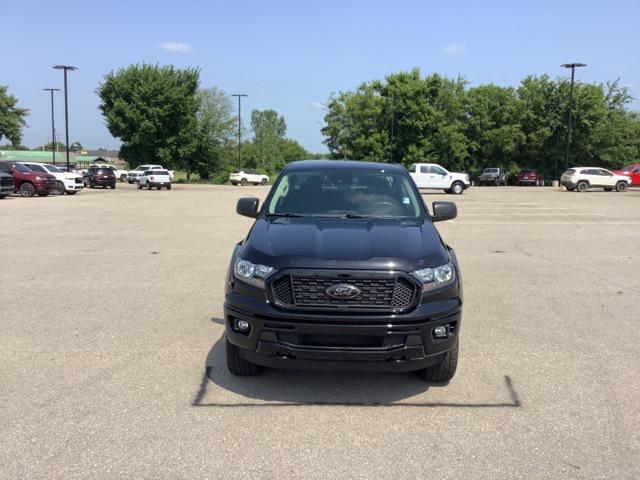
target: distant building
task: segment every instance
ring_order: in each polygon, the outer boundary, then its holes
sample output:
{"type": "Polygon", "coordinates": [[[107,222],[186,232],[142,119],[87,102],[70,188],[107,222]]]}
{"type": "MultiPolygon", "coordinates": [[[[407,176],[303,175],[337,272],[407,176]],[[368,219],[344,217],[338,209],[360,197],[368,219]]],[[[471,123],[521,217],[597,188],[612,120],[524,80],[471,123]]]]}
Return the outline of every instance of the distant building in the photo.
{"type": "MultiPolygon", "coordinates": [[[[87,150],[89,151],[70,152],[70,163],[74,163],[79,168],[84,168],[93,163],[106,163],[118,166],[123,166],[125,162],[118,157],[118,151],[110,150],[87,150]]],[[[11,150],[0,150],[0,160],[8,160],[22,162],[32,162],[53,164],[53,151],[11,150]]],[[[55,164],[66,164],[66,152],[56,152],[55,159],[55,164]]]]}

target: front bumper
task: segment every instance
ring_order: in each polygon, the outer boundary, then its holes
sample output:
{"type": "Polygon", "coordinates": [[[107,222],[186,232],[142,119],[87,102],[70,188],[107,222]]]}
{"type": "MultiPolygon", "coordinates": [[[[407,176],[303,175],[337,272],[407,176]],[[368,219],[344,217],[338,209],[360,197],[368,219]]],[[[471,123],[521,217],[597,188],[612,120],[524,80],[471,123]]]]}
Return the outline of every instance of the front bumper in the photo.
{"type": "Polygon", "coordinates": [[[260,298],[243,295],[233,291],[227,294],[224,310],[227,339],[239,348],[240,355],[250,362],[272,368],[322,370],[403,372],[419,370],[443,361],[447,352],[455,347],[459,333],[461,321],[461,301],[459,297],[442,299],[418,305],[413,311],[403,314],[378,314],[320,313],[282,310],[260,298]],[[303,344],[295,339],[320,338],[337,338],[349,346],[303,344]],[[354,346],[348,339],[378,338],[381,342],[374,346],[354,346]],[[432,329],[441,325],[449,325],[451,334],[443,339],[435,339],[432,329]],[[246,320],[252,327],[247,335],[233,330],[233,325],[236,320],[246,320]]]}
{"type": "Polygon", "coordinates": [[[78,179],[80,180],[79,184],[75,179],[73,180],[66,180],[63,182],[65,187],[66,192],[67,191],[76,191],[83,190],[84,186],[82,179],[78,179]]]}

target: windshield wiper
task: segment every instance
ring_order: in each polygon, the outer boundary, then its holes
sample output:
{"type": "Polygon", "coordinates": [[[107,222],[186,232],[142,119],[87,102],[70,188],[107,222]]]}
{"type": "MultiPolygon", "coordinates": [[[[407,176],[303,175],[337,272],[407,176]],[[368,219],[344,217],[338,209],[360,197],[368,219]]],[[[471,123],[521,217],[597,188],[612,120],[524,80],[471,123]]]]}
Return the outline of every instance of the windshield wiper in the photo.
{"type": "Polygon", "coordinates": [[[271,217],[287,217],[291,218],[298,217],[303,217],[303,215],[288,212],[285,212],[281,213],[267,213],[266,216],[271,217]]]}
{"type": "Polygon", "coordinates": [[[352,213],[348,213],[344,215],[343,218],[357,219],[368,218],[372,218],[371,216],[356,214],[352,213]]]}

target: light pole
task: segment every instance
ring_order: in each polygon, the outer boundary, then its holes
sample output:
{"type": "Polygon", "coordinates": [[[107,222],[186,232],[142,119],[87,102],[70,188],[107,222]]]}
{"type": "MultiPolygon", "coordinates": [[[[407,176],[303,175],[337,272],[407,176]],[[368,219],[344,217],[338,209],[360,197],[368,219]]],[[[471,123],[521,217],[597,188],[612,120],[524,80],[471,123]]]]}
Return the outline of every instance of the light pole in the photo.
{"type": "Polygon", "coordinates": [[[566,148],[565,159],[565,170],[569,168],[569,165],[571,153],[571,145],[573,105],[573,94],[575,75],[575,69],[581,67],[585,67],[587,64],[579,63],[571,63],[569,64],[561,64],[562,67],[571,69],[571,79],[569,97],[568,122],[568,128],[566,148]]]}
{"type": "Polygon", "coordinates": [[[61,91],[57,88],[45,88],[44,91],[49,91],[51,99],[51,114],[52,136],[52,156],[53,154],[52,161],[54,166],[56,162],[56,149],[57,147],[55,135],[56,135],[55,128],[54,104],[54,91],[61,91]]]}
{"type": "Polygon", "coordinates": [[[66,166],[68,170],[70,168],[69,163],[69,138],[68,115],[68,99],[67,76],[67,71],[73,71],[78,68],[73,66],[67,65],[56,65],[52,67],[55,69],[64,70],[64,89],[65,111],[65,130],[66,152],[66,166]]]}
{"type": "Polygon", "coordinates": [[[241,168],[241,98],[249,96],[246,94],[232,94],[233,97],[238,97],[238,170],[242,169],[241,168]]]}
{"type": "Polygon", "coordinates": [[[391,122],[390,145],[390,163],[393,163],[394,143],[395,137],[394,139],[395,133],[395,101],[396,99],[393,95],[391,98],[391,111],[392,115],[391,122]]]}

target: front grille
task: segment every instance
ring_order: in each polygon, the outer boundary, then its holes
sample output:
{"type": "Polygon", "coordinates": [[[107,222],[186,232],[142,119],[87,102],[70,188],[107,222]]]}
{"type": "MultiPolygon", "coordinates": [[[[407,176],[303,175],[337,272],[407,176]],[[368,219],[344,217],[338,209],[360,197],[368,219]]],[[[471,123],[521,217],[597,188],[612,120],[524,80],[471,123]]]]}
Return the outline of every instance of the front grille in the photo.
{"type": "Polygon", "coordinates": [[[3,186],[7,187],[8,186],[13,186],[13,178],[11,177],[6,177],[2,176],[1,178],[0,176],[0,185],[3,186]]]}
{"type": "Polygon", "coordinates": [[[403,276],[371,276],[370,278],[354,277],[347,274],[339,278],[335,276],[312,275],[289,275],[285,274],[271,283],[271,291],[276,302],[281,307],[325,309],[330,310],[342,308],[347,308],[355,310],[390,310],[397,311],[406,309],[414,303],[417,293],[417,288],[415,284],[403,276]],[[331,287],[340,284],[346,284],[357,288],[360,293],[356,296],[348,298],[335,298],[326,291],[331,287]]]}
{"type": "Polygon", "coordinates": [[[388,348],[403,346],[405,342],[405,337],[401,335],[375,336],[355,335],[338,335],[316,334],[300,334],[288,332],[280,332],[277,339],[282,343],[289,344],[295,346],[320,347],[349,348],[379,348],[383,347],[388,348]]]}
{"type": "Polygon", "coordinates": [[[83,183],[83,179],[78,177],[76,177],[75,180],[75,184],[81,184],[83,183]]]}

